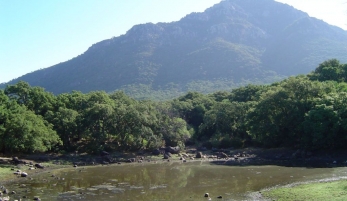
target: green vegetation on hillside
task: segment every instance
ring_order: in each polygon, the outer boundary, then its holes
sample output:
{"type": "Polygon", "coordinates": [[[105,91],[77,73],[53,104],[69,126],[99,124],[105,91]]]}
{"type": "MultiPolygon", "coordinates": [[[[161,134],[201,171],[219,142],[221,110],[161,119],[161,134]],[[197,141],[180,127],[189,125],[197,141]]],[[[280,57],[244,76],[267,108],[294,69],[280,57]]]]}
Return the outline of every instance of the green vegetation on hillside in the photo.
{"type": "Polygon", "coordinates": [[[27,82],[20,82],[14,85],[8,85],[4,90],[0,90],[0,153],[20,153],[76,151],[92,153],[104,150],[112,151],[137,150],[151,150],[164,146],[177,146],[184,147],[186,143],[213,148],[245,147],[252,145],[267,147],[284,147],[299,148],[311,150],[320,149],[345,149],[347,128],[347,64],[340,64],[338,60],[332,59],[322,63],[310,74],[293,77],[268,85],[249,85],[228,91],[221,91],[206,95],[196,92],[190,92],[175,99],[164,101],[136,100],[119,91],[108,94],[103,91],[94,91],[85,94],[77,91],[55,95],[39,87],[31,87],[27,82]]]}

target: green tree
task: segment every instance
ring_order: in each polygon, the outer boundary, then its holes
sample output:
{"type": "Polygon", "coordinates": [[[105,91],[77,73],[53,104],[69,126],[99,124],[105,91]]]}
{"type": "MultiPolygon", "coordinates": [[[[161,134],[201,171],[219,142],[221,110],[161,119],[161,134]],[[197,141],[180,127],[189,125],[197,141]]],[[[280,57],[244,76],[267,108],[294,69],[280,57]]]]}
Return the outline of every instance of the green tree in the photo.
{"type": "Polygon", "coordinates": [[[312,80],[327,81],[325,80],[344,81],[345,79],[344,74],[346,73],[343,65],[340,65],[340,62],[336,59],[332,59],[325,61],[318,66],[315,70],[314,72],[313,72],[309,75],[312,80]]]}
{"type": "Polygon", "coordinates": [[[15,102],[8,99],[7,102],[3,95],[1,95],[3,101],[0,106],[0,119],[1,123],[0,130],[0,149],[3,153],[12,152],[10,153],[17,152],[28,153],[39,152],[43,152],[48,151],[58,144],[61,144],[60,138],[52,128],[52,125],[45,121],[42,117],[37,115],[33,112],[29,110],[24,106],[19,105],[15,102]]]}
{"type": "Polygon", "coordinates": [[[240,142],[249,140],[246,127],[246,119],[247,113],[253,102],[244,103],[236,102],[223,101],[223,102],[215,104],[212,109],[207,112],[204,117],[204,122],[199,128],[199,139],[204,141],[208,140],[213,139],[215,148],[217,146],[224,148],[239,146],[242,146],[240,142]],[[238,145],[234,143],[239,142],[238,145]]]}
{"type": "Polygon", "coordinates": [[[49,111],[53,110],[53,107],[55,103],[55,97],[52,93],[46,92],[43,88],[39,87],[31,87],[28,83],[21,81],[14,85],[10,85],[5,88],[5,94],[7,94],[9,98],[14,100],[19,104],[24,105],[30,110],[34,112],[39,115],[43,116],[49,111]]]}
{"type": "Polygon", "coordinates": [[[303,142],[306,147],[310,149],[337,149],[344,148],[347,141],[347,137],[346,133],[347,129],[347,92],[339,92],[337,93],[333,93],[327,94],[323,97],[316,100],[316,105],[306,114],[304,124],[305,137],[303,142]]]}
{"type": "Polygon", "coordinates": [[[17,101],[17,103],[26,105],[31,97],[29,97],[30,89],[31,88],[29,84],[23,81],[21,81],[14,85],[8,85],[5,89],[4,91],[5,93],[9,98],[17,101]]]}
{"type": "Polygon", "coordinates": [[[188,130],[187,129],[187,124],[183,119],[179,118],[171,118],[166,120],[169,120],[165,122],[162,122],[161,128],[161,132],[167,146],[178,146],[182,148],[186,147],[185,146],[185,142],[190,138],[190,134],[188,130]]]}
{"type": "Polygon", "coordinates": [[[178,113],[182,119],[183,119],[196,131],[197,131],[199,126],[203,123],[203,119],[206,111],[208,111],[215,103],[216,102],[212,98],[197,92],[190,92],[185,95],[171,102],[173,110],[173,111],[178,113]]]}
{"type": "Polygon", "coordinates": [[[229,100],[233,102],[233,101],[242,102],[255,101],[259,100],[259,98],[262,92],[266,91],[267,87],[268,86],[262,85],[248,85],[244,87],[238,87],[240,88],[233,89],[229,97],[229,100]]]}
{"type": "Polygon", "coordinates": [[[90,133],[90,137],[91,137],[90,141],[94,144],[101,144],[101,145],[106,141],[109,136],[112,116],[114,111],[111,105],[106,104],[102,104],[96,103],[91,108],[87,109],[85,118],[86,122],[85,126],[86,125],[90,133]]]}
{"type": "Polygon", "coordinates": [[[331,149],[336,148],[335,144],[337,141],[338,127],[336,123],[339,121],[338,115],[333,106],[328,106],[324,104],[322,105],[317,105],[308,112],[306,116],[304,123],[303,121],[305,132],[305,137],[303,141],[306,148],[313,149],[331,149]]]}
{"type": "Polygon", "coordinates": [[[332,85],[309,81],[306,77],[302,76],[292,77],[276,85],[271,86],[268,91],[264,92],[258,102],[249,114],[249,119],[248,124],[250,132],[254,139],[261,144],[271,147],[286,146],[299,146],[303,136],[302,122],[304,121],[305,113],[309,111],[314,104],[315,99],[323,96],[328,91],[332,91],[329,89],[332,85]]]}
{"type": "Polygon", "coordinates": [[[49,121],[51,123],[54,125],[54,129],[58,134],[63,142],[64,148],[66,150],[71,150],[73,146],[73,142],[77,139],[78,139],[78,130],[77,119],[79,115],[77,111],[70,109],[62,107],[59,107],[59,108],[56,112],[50,111],[47,113],[46,117],[49,121]]]}

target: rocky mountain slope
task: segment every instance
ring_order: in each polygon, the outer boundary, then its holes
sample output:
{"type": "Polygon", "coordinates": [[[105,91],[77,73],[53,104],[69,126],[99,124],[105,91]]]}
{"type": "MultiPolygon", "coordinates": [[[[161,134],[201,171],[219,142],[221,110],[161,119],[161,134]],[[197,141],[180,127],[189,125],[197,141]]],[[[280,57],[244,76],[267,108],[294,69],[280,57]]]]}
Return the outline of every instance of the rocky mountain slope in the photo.
{"type": "Polygon", "coordinates": [[[184,17],[179,21],[170,23],[144,24],[136,25],[123,35],[102,41],[93,45],[84,53],[68,61],[24,75],[8,83],[12,84],[22,80],[29,82],[33,86],[40,86],[56,94],[78,90],[84,92],[96,90],[104,90],[108,92],[120,89],[133,93],[140,90],[165,90],[181,92],[192,90],[204,92],[211,92],[215,90],[224,90],[247,83],[268,83],[292,75],[307,73],[313,70],[320,63],[327,59],[336,58],[343,62],[347,62],[347,32],[308,15],[287,5],[270,0],[225,0],[201,13],[192,13],[184,17]]]}

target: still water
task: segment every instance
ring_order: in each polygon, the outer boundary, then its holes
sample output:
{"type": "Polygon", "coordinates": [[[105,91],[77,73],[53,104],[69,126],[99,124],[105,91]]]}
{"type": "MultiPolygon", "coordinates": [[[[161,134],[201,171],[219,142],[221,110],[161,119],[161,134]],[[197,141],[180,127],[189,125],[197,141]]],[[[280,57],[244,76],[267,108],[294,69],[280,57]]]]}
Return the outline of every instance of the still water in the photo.
{"type": "Polygon", "coordinates": [[[82,167],[67,169],[40,174],[30,179],[24,177],[21,184],[13,184],[9,188],[14,189],[18,192],[18,196],[26,195],[28,200],[32,200],[34,196],[39,196],[43,200],[52,200],[63,201],[78,200],[91,201],[102,200],[107,201],[124,200],[159,201],[174,200],[178,201],[191,200],[207,200],[204,196],[205,193],[209,193],[212,200],[252,200],[247,195],[248,193],[279,185],[283,185],[295,182],[302,182],[335,177],[343,177],[347,176],[347,168],[313,168],[270,166],[234,166],[214,165],[207,162],[189,162],[185,163],[177,162],[164,162],[160,163],[126,164],[108,166],[82,167]],[[217,198],[220,194],[223,198],[221,199],[217,198]]]}

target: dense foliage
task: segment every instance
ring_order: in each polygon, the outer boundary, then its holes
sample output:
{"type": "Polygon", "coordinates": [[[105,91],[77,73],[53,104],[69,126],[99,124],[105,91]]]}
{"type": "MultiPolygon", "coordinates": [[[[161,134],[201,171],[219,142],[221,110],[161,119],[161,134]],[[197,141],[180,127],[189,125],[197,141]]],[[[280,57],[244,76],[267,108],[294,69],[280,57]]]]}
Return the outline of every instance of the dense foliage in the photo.
{"type": "Polygon", "coordinates": [[[51,151],[79,151],[91,153],[103,150],[150,150],[165,146],[178,146],[183,147],[188,143],[202,146],[220,148],[253,146],[274,147],[287,147],[307,149],[344,149],[347,142],[347,75],[347,64],[340,64],[338,60],[333,59],[324,62],[308,75],[301,75],[268,85],[249,85],[235,89],[230,92],[222,91],[207,95],[196,92],[190,92],[178,98],[168,101],[136,100],[119,91],[109,94],[102,91],[94,91],[86,94],[76,91],[61,94],[56,96],[39,87],[31,87],[27,82],[20,82],[14,85],[8,85],[4,90],[0,90],[0,151],[4,153],[21,152],[27,153],[51,151]]]}

